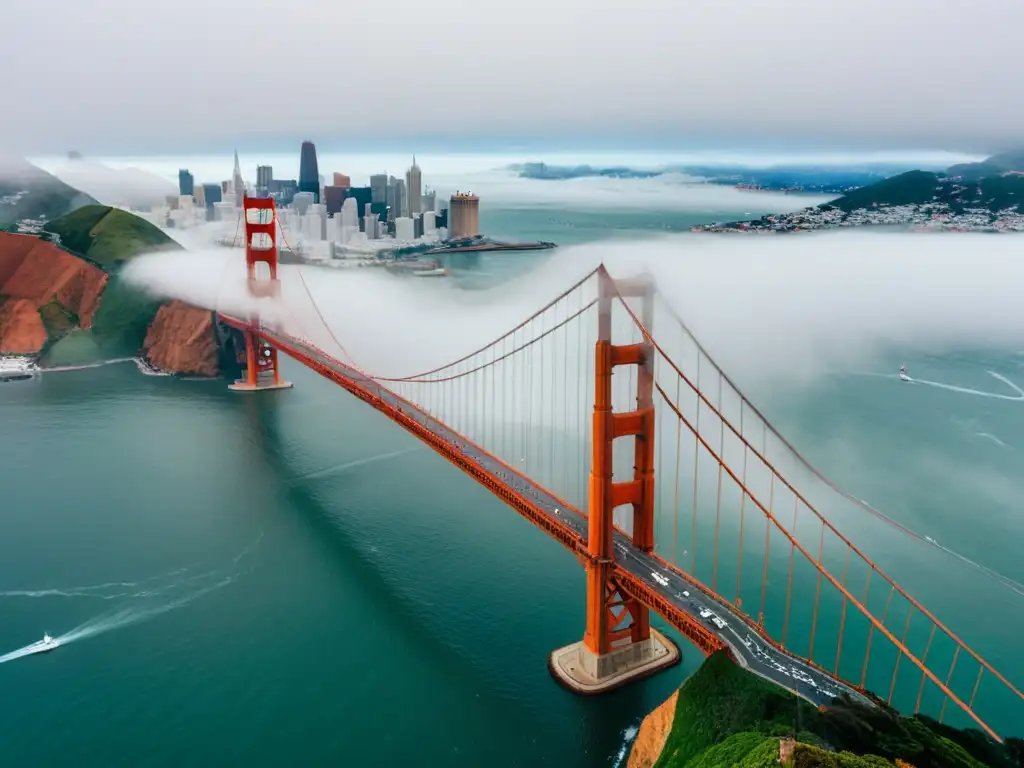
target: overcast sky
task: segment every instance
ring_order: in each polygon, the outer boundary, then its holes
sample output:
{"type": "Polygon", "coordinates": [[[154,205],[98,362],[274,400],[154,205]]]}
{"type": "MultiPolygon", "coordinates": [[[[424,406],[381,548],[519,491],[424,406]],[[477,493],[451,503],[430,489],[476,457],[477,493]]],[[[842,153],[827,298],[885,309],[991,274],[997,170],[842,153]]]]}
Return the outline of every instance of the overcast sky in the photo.
{"type": "Polygon", "coordinates": [[[9,79],[0,143],[13,151],[195,151],[205,146],[286,142],[308,137],[336,147],[359,140],[465,139],[533,142],[600,141],[681,145],[710,142],[922,147],[985,151],[1016,145],[1024,133],[1024,45],[1024,1],[860,0],[436,0],[393,0],[383,3],[258,0],[191,0],[157,3],[140,0],[47,1],[5,3],[0,68],[9,79]]]}

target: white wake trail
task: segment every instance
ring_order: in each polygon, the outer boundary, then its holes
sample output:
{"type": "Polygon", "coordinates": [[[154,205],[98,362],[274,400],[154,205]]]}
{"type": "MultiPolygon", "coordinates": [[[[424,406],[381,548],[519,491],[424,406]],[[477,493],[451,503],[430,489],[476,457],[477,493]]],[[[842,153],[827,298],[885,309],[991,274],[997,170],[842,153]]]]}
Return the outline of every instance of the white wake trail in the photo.
{"type": "MultiPolygon", "coordinates": [[[[23,597],[43,597],[50,596],[115,598],[140,599],[158,598],[174,591],[180,591],[198,583],[214,581],[170,600],[153,606],[151,599],[148,605],[125,605],[97,616],[56,637],[62,646],[145,621],[162,614],[182,607],[233,582],[242,574],[251,571],[251,569],[229,573],[227,568],[215,569],[183,578],[169,584],[157,585],[132,592],[120,592],[112,594],[99,594],[98,590],[114,587],[143,587],[156,581],[187,572],[190,568],[181,568],[169,573],[134,582],[112,582],[75,588],[38,590],[10,590],[0,593],[0,596],[23,597]]],[[[38,653],[38,640],[0,656],[0,664],[38,653]]],[[[262,540],[264,533],[262,529],[257,538],[232,559],[231,569],[238,565],[241,560],[253,552],[262,540]]]]}
{"type": "MultiPolygon", "coordinates": [[[[996,399],[1012,401],[1024,401],[1024,391],[1013,382],[1000,374],[993,371],[985,371],[991,376],[1002,382],[1015,391],[1017,395],[1009,395],[953,385],[924,379],[912,378],[906,383],[929,386],[955,392],[996,399]]],[[[871,372],[857,372],[851,375],[864,376],[875,378],[899,379],[899,375],[871,372]]]]}
{"type": "Polygon", "coordinates": [[[111,612],[92,619],[56,638],[64,645],[103,634],[107,632],[141,622],[184,606],[209,593],[228,585],[236,579],[235,574],[223,578],[214,584],[181,597],[168,603],[147,608],[126,608],[111,612]]]}
{"type": "MultiPolygon", "coordinates": [[[[145,621],[162,614],[182,607],[235,581],[239,573],[222,577],[214,583],[165,603],[149,607],[127,606],[99,615],[56,637],[62,647],[74,642],[97,636],[118,629],[145,621]]],[[[36,653],[36,641],[20,648],[0,656],[0,664],[16,660],[36,653]]]]}
{"type": "MultiPolygon", "coordinates": [[[[120,598],[150,597],[164,594],[185,585],[206,579],[223,569],[210,570],[162,585],[146,586],[187,573],[196,565],[189,567],[184,567],[136,581],[119,581],[90,585],[53,588],[0,590],[0,598],[42,598],[53,597],[86,598],[109,600],[120,598]],[[113,588],[121,591],[110,592],[113,588]]],[[[246,546],[231,559],[235,565],[249,555],[258,547],[264,536],[262,528],[255,540],[246,546]]]]}
{"type": "Polygon", "coordinates": [[[129,592],[120,592],[112,594],[105,593],[112,588],[126,588],[137,587],[187,572],[188,568],[180,568],[169,572],[137,581],[129,582],[123,581],[89,585],[60,588],[28,589],[13,589],[0,591],[0,597],[27,597],[31,598],[50,597],[88,597],[100,599],[112,599],[125,596],[134,596],[129,592]]]}
{"type": "Polygon", "coordinates": [[[418,446],[376,455],[344,463],[305,474],[296,478],[296,480],[318,479],[344,470],[395,458],[421,450],[418,446]]]}

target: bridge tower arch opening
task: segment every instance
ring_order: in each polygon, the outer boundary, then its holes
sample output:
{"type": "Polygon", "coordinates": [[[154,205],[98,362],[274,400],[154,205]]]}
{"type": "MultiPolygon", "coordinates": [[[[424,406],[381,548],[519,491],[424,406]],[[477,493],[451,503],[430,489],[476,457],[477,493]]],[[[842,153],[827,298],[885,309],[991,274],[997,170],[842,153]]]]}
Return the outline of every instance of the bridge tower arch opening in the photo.
{"type": "Polygon", "coordinates": [[[614,299],[639,298],[641,303],[640,319],[648,333],[653,323],[654,285],[649,277],[614,281],[603,268],[598,271],[598,334],[595,346],[595,390],[592,429],[593,455],[588,497],[588,546],[584,564],[587,578],[586,625],[583,640],[552,652],[548,665],[558,681],[573,691],[585,694],[604,693],[678,663],[682,655],[673,641],[650,627],[650,608],[627,592],[616,580],[613,511],[621,506],[633,507],[633,546],[650,553],[654,547],[655,463],[654,348],[648,335],[638,344],[614,345],[612,338],[612,311],[614,299]],[[612,371],[619,366],[637,366],[636,409],[622,413],[612,411],[612,371]],[[634,438],[634,473],[631,481],[613,482],[613,440],[625,437],[634,438]]]}
{"type": "MultiPolygon", "coordinates": [[[[273,198],[251,198],[245,195],[243,203],[246,263],[249,295],[256,299],[277,299],[280,295],[280,282],[278,277],[277,216],[273,198]]],[[[261,331],[263,327],[258,311],[253,310],[249,317],[249,328],[243,332],[245,340],[245,378],[234,381],[230,388],[237,391],[254,391],[289,388],[292,384],[281,379],[278,363],[278,351],[261,331]]]]}

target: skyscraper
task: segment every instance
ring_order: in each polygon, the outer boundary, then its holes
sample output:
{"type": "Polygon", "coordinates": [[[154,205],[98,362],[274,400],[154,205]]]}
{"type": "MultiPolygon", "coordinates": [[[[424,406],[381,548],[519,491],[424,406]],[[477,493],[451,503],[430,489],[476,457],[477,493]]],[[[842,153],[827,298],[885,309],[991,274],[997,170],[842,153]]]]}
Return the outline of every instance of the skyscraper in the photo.
{"type": "Polygon", "coordinates": [[[256,183],[259,193],[266,194],[269,192],[273,178],[273,173],[272,166],[257,166],[257,181],[256,183]]]}
{"type": "Polygon", "coordinates": [[[214,183],[202,184],[203,198],[207,213],[207,219],[213,221],[214,217],[215,204],[222,201],[222,186],[214,183]]]}
{"type": "Polygon", "coordinates": [[[351,180],[349,176],[345,174],[337,172],[333,172],[333,186],[340,187],[351,187],[351,180]]]}
{"type": "Polygon", "coordinates": [[[372,193],[372,202],[379,203],[385,203],[387,199],[388,178],[387,174],[376,174],[370,176],[370,186],[372,193]]]}
{"type": "Polygon", "coordinates": [[[236,205],[241,208],[244,204],[245,188],[244,180],[242,178],[237,148],[234,153],[234,166],[232,179],[236,205]]]}
{"type": "Polygon", "coordinates": [[[451,240],[474,236],[479,233],[479,198],[471,194],[458,192],[450,197],[450,228],[449,232],[451,240]]]}
{"type": "Polygon", "coordinates": [[[179,172],[179,194],[183,196],[188,195],[194,195],[195,188],[194,185],[194,176],[186,169],[181,169],[179,172]]]}
{"type": "Polygon", "coordinates": [[[324,198],[323,202],[326,207],[327,216],[333,216],[337,214],[341,211],[343,204],[346,199],[346,194],[348,187],[330,185],[324,187],[324,198]]]}
{"type": "Polygon", "coordinates": [[[299,192],[311,192],[314,196],[314,202],[319,202],[320,183],[315,145],[310,141],[304,141],[301,146],[300,161],[299,192]]]}
{"type": "Polygon", "coordinates": [[[407,203],[404,180],[390,177],[389,182],[387,187],[386,202],[396,218],[405,216],[405,211],[407,207],[407,203]]]}
{"type": "Polygon", "coordinates": [[[413,216],[421,211],[422,178],[420,169],[416,162],[414,154],[412,165],[407,172],[406,179],[406,193],[408,197],[408,215],[413,216]]]}

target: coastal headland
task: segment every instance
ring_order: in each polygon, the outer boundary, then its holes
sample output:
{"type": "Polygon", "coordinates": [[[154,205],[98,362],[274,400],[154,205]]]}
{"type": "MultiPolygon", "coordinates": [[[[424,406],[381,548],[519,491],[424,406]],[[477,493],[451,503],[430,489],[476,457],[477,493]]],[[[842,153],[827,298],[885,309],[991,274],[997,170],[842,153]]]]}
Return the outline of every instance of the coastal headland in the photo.
{"type": "Polygon", "coordinates": [[[953,728],[922,715],[905,718],[879,700],[874,707],[844,696],[834,700],[832,706],[819,708],[735,665],[723,651],[710,656],[682,686],[643,720],[631,750],[627,768],[766,768],[777,764],[805,768],[925,768],[967,767],[1019,768],[1024,741],[1010,738],[1001,746],[977,730],[953,728]]]}
{"type": "Polygon", "coordinates": [[[223,356],[218,352],[213,312],[176,301],[162,302],[125,283],[120,269],[137,254],[180,247],[156,227],[125,210],[89,203],[53,220],[40,222],[35,233],[0,232],[0,353],[27,356],[42,369],[86,365],[108,360],[140,356],[151,368],[168,373],[195,376],[215,376],[221,374],[223,356]]]}

